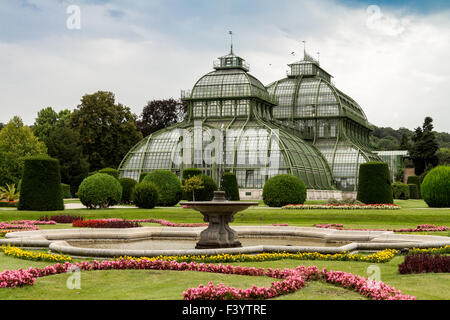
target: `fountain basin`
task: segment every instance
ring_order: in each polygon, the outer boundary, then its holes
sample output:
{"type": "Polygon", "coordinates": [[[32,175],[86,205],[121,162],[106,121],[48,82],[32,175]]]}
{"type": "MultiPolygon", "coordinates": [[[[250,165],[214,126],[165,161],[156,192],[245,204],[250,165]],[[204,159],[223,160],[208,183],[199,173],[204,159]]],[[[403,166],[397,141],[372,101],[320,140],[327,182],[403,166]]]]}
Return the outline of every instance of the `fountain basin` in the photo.
{"type": "Polygon", "coordinates": [[[199,240],[204,227],[188,228],[149,227],[125,229],[51,229],[8,233],[5,239],[0,239],[0,245],[11,245],[24,247],[47,248],[54,252],[76,256],[87,257],[115,257],[126,256],[143,257],[197,255],[237,254],[241,253],[254,254],[269,252],[315,252],[330,254],[356,251],[411,248],[426,248],[450,245],[450,238],[441,236],[415,235],[399,234],[387,231],[353,231],[298,227],[252,226],[238,226],[234,227],[242,241],[243,247],[235,248],[193,249],[194,243],[199,240]],[[158,240],[160,245],[150,249],[108,247],[102,247],[105,242],[129,244],[133,242],[158,240]],[[190,241],[190,247],[174,247],[170,241],[180,241],[190,241]],[[92,243],[86,246],[78,246],[81,241],[92,243]],[[302,242],[306,237],[309,243],[302,242]]]}

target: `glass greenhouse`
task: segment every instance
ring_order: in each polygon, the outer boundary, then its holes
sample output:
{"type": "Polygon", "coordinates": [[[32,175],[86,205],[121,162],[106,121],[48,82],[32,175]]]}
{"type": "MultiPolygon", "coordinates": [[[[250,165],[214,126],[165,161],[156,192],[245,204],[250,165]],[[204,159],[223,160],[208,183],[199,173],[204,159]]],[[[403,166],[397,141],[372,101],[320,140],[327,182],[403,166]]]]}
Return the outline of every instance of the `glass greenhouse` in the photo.
{"type": "MultiPolygon", "coordinates": [[[[231,50],[230,54],[221,57],[214,64],[214,70],[199,79],[192,90],[182,91],[182,99],[188,102],[188,114],[184,121],[148,136],[134,147],[123,160],[119,168],[120,176],[138,180],[141,173],[159,169],[172,170],[180,177],[184,169],[195,167],[200,169],[206,174],[212,176],[219,185],[221,175],[227,171],[235,173],[238,180],[239,187],[261,189],[268,178],[275,175],[287,173],[300,177],[310,189],[332,189],[333,179],[329,163],[334,164],[337,172],[338,162],[330,161],[328,153],[321,154],[317,146],[326,147],[322,144],[306,142],[302,138],[306,131],[297,118],[288,123],[286,118],[280,117],[280,111],[285,109],[287,104],[278,93],[288,91],[289,81],[280,81],[281,86],[277,83],[270,94],[262,83],[250,74],[248,64],[231,50]],[[287,88],[279,91],[278,88],[287,88]]],[[[335,136],[342,133],[336,128],[328,128],[327,135],[335,130],[335,136]]],[[[359,157],[359,153],[362,148],[358,148],[354,157],[359,157]]],[[[339,143],[339,150],[331,153],[336,154],[342,149],[339,143]]]]}
{"type": "Polygon", "coordinates": [[[286,78],[272,83],[267,88],[271,98],[276,99],[278,103],[273,109],[273,117],[296,128],[303,139],[320,150],[330,166],[333,178],[338,189],[348,191],[356,190],[358,176],[359,164],[371,161],[381,161],[379,157],[373,153],[369,146],[369,135],[371,130],[366,116],[360,106],[351,98],[336,88],[331,82],[331,75],[320,67],[320,63],[305,53],[303,60],[289,65],[290,69],[286,78]]]}

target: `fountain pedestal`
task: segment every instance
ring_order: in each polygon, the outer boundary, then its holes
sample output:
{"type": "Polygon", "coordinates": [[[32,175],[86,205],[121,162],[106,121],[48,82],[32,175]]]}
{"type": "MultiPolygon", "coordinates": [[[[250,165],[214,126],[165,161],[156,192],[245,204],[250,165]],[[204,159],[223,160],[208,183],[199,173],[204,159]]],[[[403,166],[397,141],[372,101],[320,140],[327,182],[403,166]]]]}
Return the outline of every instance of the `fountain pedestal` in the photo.
{"type": "Polygon", "coordinates": [[[258,202],[251,202],[229,201],[225,200],[225,192],[219,191],[215,191],[213,201],[190,202],[182,203],[180,204],[198,211],[204,216],[204,221],[209,223],[209,227],[200,233],[200,241],[196,244],[196,249],[206,249],[225,248],[242,247],[240,240],[239,242],[237,232],[230,227],[229,223],[234,221],[234,215],[238,212],[245,210],[250,206],[257,206],[258,202]]]}

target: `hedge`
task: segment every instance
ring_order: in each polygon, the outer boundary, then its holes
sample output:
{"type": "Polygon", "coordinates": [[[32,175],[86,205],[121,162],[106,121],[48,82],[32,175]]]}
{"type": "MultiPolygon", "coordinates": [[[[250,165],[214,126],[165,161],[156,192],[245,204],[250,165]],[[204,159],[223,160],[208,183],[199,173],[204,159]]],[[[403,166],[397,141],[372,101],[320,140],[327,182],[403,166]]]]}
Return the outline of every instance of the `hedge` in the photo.
{"type": "Polygon", "coordinates": [[[137,183],[136,180],[129,178],[122,178],[118,180],[122,187],[122,192],[121,203],[126,204],[130,204],[132,201],[132,193],[134,188],[137,183]]]}
{"type": "Polygon", "coordinates": [[[156,205],[159,206],[168,207],[176,205],[181,200],[183,191],[181,185],[181,183],[177,175],[170,171],[166,170],[156,170],[146,175],[143,181],[144,182],[148,181],[154,183],[157,188],[158,192],[158,200],[156,205]]]}
{"type": "Polygon", "coordinates": [[[102,209],[118,204],[121,200],[122,194],[122,187],[118,180],[112,176],[104,173],[97,173],[84,179],[80,185],[78,191],[78,196],[82,204],[91,209],[101,208],[102,209]]]}
{"type": "Polygon", "coordinates": [[[392,184],[393,198],[395,199],[406,200],[410,199],[410,190],[408,185],[400,182],[396,182],[392,184]]]}
{"type": "Polygon", "coordinates": [[[99,169],[98,173],[102,173],[110,175],[117,179],[119,179],[119,173],[117,169],[111,168],[104,168],[100,170],[99,169]]]}
{"type": "Polygon", "coordinates": [[[139,179],[139,183],[141,183],[145,177],[148,173],[149,172],[142,172],[141,174],[140,172],[139,179]]]}
{"type": "Polygon", "coordinates": [[[239,190],[236,175],[232,174],[234,173],[227,172],[222,175],[221,182],[221,190],[225,192],[225,198],[231,201],[239,201],[240,199],[239,190]]]}
{"type": "MultiPolygon", "coordinates": [[[[203,183],[203,188],[195,191],[195,200],[198,201],[210,201],[213,199],[214,195],[214,191],[218,191],[218,187],[217,185],[212,178],[206,175],[203,174],[197,175],[202,179],[203,183]]],[[[190,201],[194,200],[191,192],[184,192],[184,197],[186,197],[186,200],[190,201]]]]}
{"type": "Polygon", "coordinates": [[[303,181],[299,178],[293,175],[283,174],[271,178],[264,184],[262,197],[265,204],[271,207],[282,207],[286,205],[293,204],[302,204],[305,202],[307,193],[307,188],[303,181]]]}
{"type": "Polygon", "coordinates": [[[24,159],[24,169],[22,178],[20,198],[18,208],[20,210],[43,211],[47,211],[64,210],[59,161],[47,156],[35,156],[24,159]]]}
{"type": "Polygon", "coordinates": [[[410,198],[411,199],[420,199],[419,197],[418,186],[415,184],[407,184],[409,188],[410,198]]]}
{"type": "Polygon", "coordinates": [[[158,190],[155,184],[151,182],[147,181],[143,181],[135,186],[132,195],[132,199],[134,204],[140,208],[147,209],[152,209],[155,207],[158,200],[158,190]]]}
{"type": "Polygon", "coordinates": [[[429,172],[425,177],[421,186],[422,196],[424,200],[428,205],[430,207],[450,207],[450,166],[438,166],[429,172]]]}
{"type": "Polygon", "coordinates": [[[71,197],[70,189],[70,185],[62,183],[61,182],[62,194],[64,199],[67,199],[71,197]]]}
{"type": "Polygon", "coordinates": [[[358,200],[366,204],[393,204],[393,195],[388,165],[383,162],[368,162],[360,165],[358,184],[357,199],[358,200]]]}
{"type": "Polygon", "coordinates": [[[415,184],[417,185],[418,193],[418,197],[415,199],[420,199],[421,197],[420,185],[421,185],[420,177],[418,176],[409,176],[407,180],[407,184],[415,184]]]}

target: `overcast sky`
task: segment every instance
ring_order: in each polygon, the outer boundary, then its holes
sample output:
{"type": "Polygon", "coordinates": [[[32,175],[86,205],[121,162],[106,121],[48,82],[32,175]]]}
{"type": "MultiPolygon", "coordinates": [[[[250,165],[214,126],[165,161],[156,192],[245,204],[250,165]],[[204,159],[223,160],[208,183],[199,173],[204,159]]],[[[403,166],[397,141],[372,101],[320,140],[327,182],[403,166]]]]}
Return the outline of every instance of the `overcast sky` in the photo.
{"type": "Polygon", "coordinates": [[[422,124],[426,116],[433,117],[436,130],[450,132],[450,1],[394,1],[324,0],[320,1],[284,0],[134,0],[0,0],[0,122],[6,122],[15,115],[21,116],[25,123],[31,125],[40,109],[51,105],[57,111],[66,108],[75,109],[83,95],[101,90],[114,92],[117,101],[130,107],[138,116],[149,99],[179,98],[181,89],[190,89],[201,76],[211,71],[213,60],[229,51],[229,30],[233,30],[235,53],[246,59],[251,68],[250,72],[266,85],[286,76],[287,64],[301,59],[303,50],[302,40],[306,41],[307,52],[316,57],[319,51],[321,66],[334,76],[335,86],[359,102],[370,122],[378,126],[405,127],[412,129],[422,124]]]}

